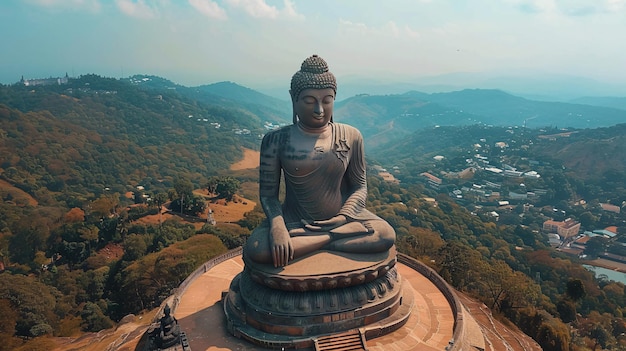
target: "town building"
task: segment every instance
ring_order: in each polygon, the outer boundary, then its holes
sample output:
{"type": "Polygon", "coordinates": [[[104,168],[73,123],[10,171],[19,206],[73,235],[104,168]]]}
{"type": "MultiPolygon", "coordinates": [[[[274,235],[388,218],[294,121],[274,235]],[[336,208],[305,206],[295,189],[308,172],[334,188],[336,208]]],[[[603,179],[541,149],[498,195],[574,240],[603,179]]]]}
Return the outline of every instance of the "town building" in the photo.
{"type": "Polygon", "coordinates": [[[39,79],[26,79],[22,76],[20,83],[24,85],[25,86],[35,86],[56,85],[60,85],[67,84],[69,80],[69,77],[67,73],[64,77],[51,78],[39,79]]]}
{"type": "Polygon", "coordinates": [[[543,231],[546,233],[557,233],[562,238],[568,238],[577,235],[579,232],[581,224],[578,222],[570,218],[563,221],[546,220],[543,224],[543,231]]]}
{"type": "Polygon", "coordinates": [[[619,214],[621,212],[621,208],[618,206],[607,203],[600,203],[601,208],[605,211],[611,212],[619,214]]]}
{"type": "Polygon", "coordinates": [[[420,175],[426,178],[428,184],[433,188],[439,188],[439,187],[442,183],[442,179],[435,176],[427,172],[424,172],[420,174],[420,175]]]}

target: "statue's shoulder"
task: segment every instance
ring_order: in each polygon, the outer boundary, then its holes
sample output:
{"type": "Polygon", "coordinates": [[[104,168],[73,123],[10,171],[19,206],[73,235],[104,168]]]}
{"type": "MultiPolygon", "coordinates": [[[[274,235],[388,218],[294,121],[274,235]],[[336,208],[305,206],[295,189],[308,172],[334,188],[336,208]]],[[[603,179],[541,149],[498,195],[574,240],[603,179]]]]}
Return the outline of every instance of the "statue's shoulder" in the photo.
{"type": "Polygon", "coordinates": [[[362,136],[360,132],[357,128],[347,124],[341,123],[334,123],[336,129],[339,133],[337,134],[344,135],[344,138],[349,138],[350,140],[361,139],[362,139],[362,136]]]}
{"type": "Polygon", "coordinates": [[[293,127],[292,125],[287,125],[270,131],[265,134],[263,138],[264,143],[277,143],[281,144],[285,142],[290,134],[293,127]]]}
{"type": "Polygon", "coordinates": [[[266,133],[266,135],[277,135],[285,133],[289,133],[289,132],[293,126],[294,125],[286,125],[272,130],[266,133]]]}

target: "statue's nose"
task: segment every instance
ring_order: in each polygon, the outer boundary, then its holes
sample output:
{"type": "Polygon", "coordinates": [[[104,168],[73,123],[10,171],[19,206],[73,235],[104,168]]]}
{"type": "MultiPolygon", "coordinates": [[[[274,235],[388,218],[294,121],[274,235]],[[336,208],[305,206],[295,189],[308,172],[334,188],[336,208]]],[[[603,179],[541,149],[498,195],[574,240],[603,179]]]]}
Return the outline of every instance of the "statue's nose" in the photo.
{"type": "Polygon", "coordinates": [[[315,104],[314,113],[318,115],[322,115],[324,112],[324,110],[320,102],[315,104]]]}

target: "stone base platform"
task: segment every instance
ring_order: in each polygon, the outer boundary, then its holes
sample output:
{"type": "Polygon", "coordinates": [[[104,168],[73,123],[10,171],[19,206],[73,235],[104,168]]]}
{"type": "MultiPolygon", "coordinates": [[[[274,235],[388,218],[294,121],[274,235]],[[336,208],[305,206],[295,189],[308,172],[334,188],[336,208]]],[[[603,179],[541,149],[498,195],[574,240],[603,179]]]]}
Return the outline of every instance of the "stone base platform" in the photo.
{"type": "MultiPolygon", "coordinates": [[[[454,335],[455,315],[450,304],[442,292],[425,276],[402,264],[396,264],[397,270],[402,277],[404,291],[410,291],[414,301],[408,320],[396,330],[390,333],[378,333],[377,329],[382,329],[388,326],[385,319],[371,325],[365,333],[367,349],[371,351],[444,350],[454,335]]],[[[174,314],[179,321],[182,329],[186,331],[190,346],[195,351],[241,351],[246,350],[261,351],[270,348],[253,344],[243,339],[236,338],[227,331],[222,301],[222,292],[228,289],[234,277],[244,269],[244,263],[240,255],[219,264],[199,277],[190,284],[181,298],[174,314]]],[[[410,307],[404,296],[401,309],[410,307]]]]}
{"type": "Polygon", "coordinates": [[[235,336],[246,339],[255,344],[273,348],[311,348],[319,337],[356,330],[363,334],[372,324],[376,335],[393,331],[406,322],[410,314],[413,299],[411,291],[403,289],[402,280],[394,267],[396,262],[395,248],[388,252],[372,255],[348,254],[322,251],[299,259],[286,267],[280,268],[246,264],[246,269],[234,278],[223,302],[229,330],[235,336]]]}
{"type": "Polygon", "coordinates": [[[385,275],[397,262],[395,245],[387,251],[378,253],[364,254],[346,253],[323,250],[294,260],[284,267],[275,267],[269,264],[260,264],[250,261],[245,262],[247,271],[251,279],[257,283],[278,290],[302,292],[316,290],[325,290],[348,287],[370,282],[385,275]]]}

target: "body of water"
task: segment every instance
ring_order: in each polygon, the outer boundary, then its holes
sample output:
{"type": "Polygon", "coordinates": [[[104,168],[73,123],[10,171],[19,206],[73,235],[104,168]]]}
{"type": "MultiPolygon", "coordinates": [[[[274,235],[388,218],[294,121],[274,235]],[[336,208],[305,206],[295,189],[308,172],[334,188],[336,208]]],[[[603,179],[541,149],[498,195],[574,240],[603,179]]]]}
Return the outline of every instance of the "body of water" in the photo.
{"type": "Polygon", "coordinates": [[[611,280],[625,284],[626,284],[626,273],[621,272],[608,269],[602,267],[598,267],[589,265],[583,265],[585,268],[595,273],[596,278],[600,276],[600,275],[604,275],[610,280],[611,280]]]}

